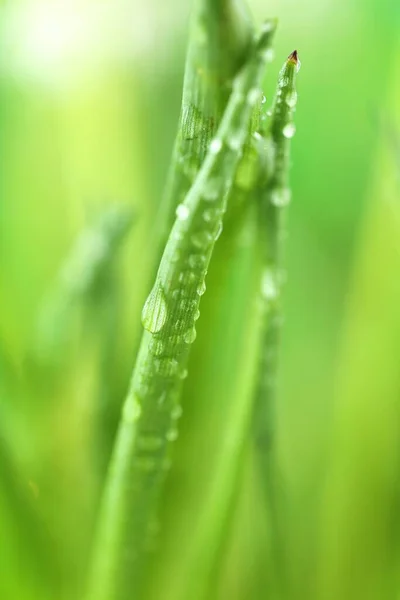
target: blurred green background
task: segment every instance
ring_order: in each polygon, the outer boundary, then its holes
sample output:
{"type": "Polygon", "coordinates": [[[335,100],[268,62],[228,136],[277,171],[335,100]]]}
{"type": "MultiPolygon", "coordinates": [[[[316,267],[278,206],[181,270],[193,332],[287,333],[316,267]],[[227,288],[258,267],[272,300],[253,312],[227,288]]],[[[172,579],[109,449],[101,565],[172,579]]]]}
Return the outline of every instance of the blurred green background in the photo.
{"type": "MultiPolygon", "coordinates": [[[[80,599],[85,579],[102,478],[141,333],[140,312],[149,286],[146,257],[178,122],[190,6],[188,0],[116,0],[112,2],[85,1],[15,0],[0,7],[0,596],[5,600],[80,599]],[[103,230],[117,226],[106,264],[102,264],[103,230]],[[85,255],[100,266],[95,273],[84,273],[85,255]],[[82,291],[74,280],[77,272],[90,282],[82,291]]],[[[293,201],[290,208],[286,254],[285,319],[277,410],[277,459],[280,475],[280,513],[283,530],[285,597],[300,599],[394,599],[400,597],[400,426],[400,67],[400,6],[396,0],[248,0],[257,21],[277,15],[276,59],[269,71],[265,92],[270,103],[281,63],[295,47],[302,59],[292,173],[293,201]]],[[[191,443],[212,461],[208,438],[224,421],[209,390],[218,387],[205,335],[199,339],[185,393],[182,429],[165,504],[165,553],[156,561],[148,598],[186,598],[176,582],[182,577],[198,497],[196,492],[210,475],[204,468],[194,484],[190,478],[191,443]],[[205,392],[201,409],[189,403],[199,386],[205,392]],[[216,410],[214,421],[204,419],[216,410]]],[[[276,598],[268,530],[250,455],[243,470],[233,522],[223,553],[223,568],[203,598],[234,599],[276,598]]]]}

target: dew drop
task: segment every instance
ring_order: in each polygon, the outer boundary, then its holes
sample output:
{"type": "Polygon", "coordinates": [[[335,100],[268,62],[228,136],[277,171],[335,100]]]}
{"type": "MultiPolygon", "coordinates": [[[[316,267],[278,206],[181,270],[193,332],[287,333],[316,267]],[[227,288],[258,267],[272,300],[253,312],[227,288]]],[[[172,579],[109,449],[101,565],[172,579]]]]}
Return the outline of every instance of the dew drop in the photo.
{"type": "Polygon", "coordinates": [[[193,284],[196,280],[196,275],[191,271],[185,271],[179,274],[179,282],[183,285],[187,286],[193,284]]]}
{"type": "Polygon", "coordinates": [[[285,138],[289,139],[293,138],[296,132],[296,128],[294,124],[293,123],[288,123],[284,128],[283,130],[283,134],[285,138]]]}
{"type": "Polygon", "coordinates": [[[250,106],[255,106],[259,100],[260,98],[260,91],[258,88],[254,88],[249,91],[247,98],[247,101],[250,106]]]}
{"type": "Polygon", "coordinates": [[[206,284],[204,279],[201,284],[198,286],[197,291],[198,295],[201,296],[205,294],[206,290],[206,284]]]}
{"type": "Polygon", "coordinates": [[[184,369],[180,372],[179,377],[182,381],[183,380],[187,378],[188,376],[188,370],[186,369],[184,369]]]}
{"type": "Polygon", "coordinates": [[[202,231],[192,235],[191,240],[192,243],[196,248],[203,249],[207,248],[213,241],[213,238],[211,234],[207,231],[202,231]]]}
{"type": "Polygon", "coordinates": [[[145,303],[142,312],[142,323],[144,328],[151,333],[158,333],[164,327],[167,317],[167,305],[164,292],[160,283],[157,281],[145,303]]]}
{"type": "Polygon", "coordinates": [[[176,428],[172,428],[167,432],[166,437],[167,441],[172,442],[176,441],[178,438],[178,431],[176,428]]]}
{"type": "Polygon", "coordinates": [[[189,208],[185,205],[183,204],[179,204],[176,210],[176,215],[178,219],[183,221],[187,220],[190,214],[189,208]]]}
{"type": "Polygon", "coordinates": [[[131,424],[137,421],[141,415],[142,411],[141,407],[136,397],[129,396],[126,401],[123,410],[123,420],[127,423],[131,424]]]}
{"type": "Polygon", "coordinates": [[[223,226],[222,221],[218,224],[218,227],[215,234],[215,241],[217,241],[220,237],[222,233],[223,229],[223,226]]]}
{"type": "Polygon", "coordinates": [[[264,299],[270,301],[276,299],[278,295],[278,289],[275,276],[271,269],[266,269],[262,277],[261,292],[264,299]]]}
{"type": "Polygon", "coordinates": [[[210,209],[205,210],[203,214],[203,219],[208,223],[213,222],[217,217],[219,213],[219,210],[210,208],[210,209]]]}
{"type": "Polygon", "coordinates": [[[219,177],[214,177],[207,182],[204,189],[203,193],[203,197],[205,201],[211,202],[215,201],[219,199],[221,195],[221,181],[219,177]]]}
{"type": "Polygon", "coordinates": [[[297,74],[300,71],[301,67],[301,62],[299,58],[297,56],[296,72],[297,74]]]}
{"type": "Polygon", "coordinates": [[[274,60],[275,56],[275,52],[273,48],[268,48],[264,53],[264,57],[265,61],[270,62],[271,62],[274,60]]]}
{"type": "MultiPolygon", "coordinates": [[[[181,405],[176,405],[173,409],[171,415],[172,419],[175,420],[179,420],[177,419],[181,418],[183,411],[181,405]]],[[[187,371],[186,372],[187,374],[187,371]]]]}
{"type": "Polygon", "coordinates": [[[188,344],[192,344],[195,340],[197,336],[197,333],[195,327],[193,327],[187,331],[184,337],[185,342],[188,344]]]}
{"type": "Polygon", "coordinates": [[[240,150],[241,150],[243,143],[243,136],[238,134],[236,135],[232,135],[228,140],[228,145],[230,149],[236,152],[240,150]]]}
{"type": "Polygon", "coordinates": [[[194,314],[194,321],[197,321],[200,317],[200,310],[198,309],[197,308],[194,314]]]}
{"type": "Polygon", "coordinates": [[[207,260],[206,256],[202,254],[194,254],[190,256],[188,260],[190,267],[194,269],[202,269],[206,266],[207,260]]]}
{"type": "Polygon", "coordinates": [[[210,152],[213,154],[218,154],[221,150],[223,145],[222,140],[219,139],[219,138],[215,138],[211,141],[210,146],[210,152]]]}
{"type": "Polygon", "coordinates": [[[286,99],[286,104],[290,107],[288,108],[293,108],[296,106],[297,102],[298,96],[296,91],[294,91],[289,94],[288,95],[286,99]]]}
{"type": "Polygon", "coordinates": [[[277,188],[272,191],[270,199],[272,204],[277,207],[282,207],[286,206],[290,203],[291,197],[291,191],[287,188],[277,188]]]}

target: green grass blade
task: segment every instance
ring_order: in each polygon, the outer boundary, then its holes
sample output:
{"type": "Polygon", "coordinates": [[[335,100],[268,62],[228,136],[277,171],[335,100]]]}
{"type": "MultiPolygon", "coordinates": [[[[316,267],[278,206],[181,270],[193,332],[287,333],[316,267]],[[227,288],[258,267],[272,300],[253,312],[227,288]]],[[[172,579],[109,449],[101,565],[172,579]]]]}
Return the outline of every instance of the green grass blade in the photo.
{"type": "Polygon", "coordinates": [[[35,363],[44,366],[56,366],[63,361],[73,329],[73,322],[76,306],[92,300],[98,300],[107,285],[107,280],[118,250],[132,227],[134,216],[131,208],[114,206],[106,209],[92,225],[82,231],[75,242],[68,257],[62,267],[53,288],[44,302],[39,315],[33,351],[33,359],[35,363]]]}
{"type": "Polygon", "coordinates": [[[197,179],[183,203],[178,206],[177,217],[164,253],[154,287],[143,309],[144,334],[133,375],[131,387],[124,409],[106,488],[89,595],[94,600],[132,598],[132,580],[137,588],[146,546],[157,510],[157,505],[165,478],[170,447],[177,435],[176,420],[180,413],[179,399],[183,380],[187,374],[187,362],[191,345],[196,337],[195,324],[199,316],[200,300],[205,291],[205,278],[215,243],[222,231],[222,219],[237,166],[246,141],[255,101],[254,89],[259,89],[275,27],[275,23],[268,23],[254,46],[248,62],[236,80],[233,91],[216,138],[211,142],[209,152],[197,179]]]}
{"type": "Polygon", "coordinates": [[[196,0],[192,21],[190,39],[186,63],[181,115],[171,168],[164,198],[160,208],[155,231],[157,252],[155,258],[158,264],[174,221],[176,205],[185,198],[195,179],[205,158],[209,144],[219,126],[231,93],[233,80],[246,60],[254,35],[252,22],[243,0],[196,0]]]}
{"type": "Polygon", "coordinates": [[[254,431],[256,450],[256,458],[259,465],[261,483],[265,493],[270,519],[272,555],[275,562],[275,577],[274,586],[281,586],[286,579],[282,571],[283,565],[282,535],[278,512],[276,506],[275,480],[277,475],[273,469],[272,449],[275,423],[274,412],[280,333],[282,320],[281,303],[283,277],[282,242],[284,234],[284,221],[286,209],[291,197],[289,185],[290,151],[291,139],[295,132],[293,116],[297,101],[296,78],[300,65],[296,50],[288,58],[279,75],[278,86],[270,126],[265,142],[272,157],[272,173],[266,173],[266,184],[260,195],[260,232],[264,266],[261,284],[261,306],[262,314],[260,361],[254,408],[254,431]]]}
{"type": "Polygon", "coordinates": [[[291,139],[294,133],[293,115],[297,101],[296,76],[300,65],[296,51],[288,58],[280,73],[277,92],[269,131],[265,143],[270,145],[273,159],[273,169],[260,196],[260,234],[262,241],[264,268],[261,289],[264,317],[261,359],[255,404],[255,437],[262,459],[269,457],[273,419],[271,413],[275,387],[278,348],[281,318],[280,310],[282,279],[282,254],[281,243],[284,233],[284,224],[285,208],[290,200],[289,176],[291,139]]]}

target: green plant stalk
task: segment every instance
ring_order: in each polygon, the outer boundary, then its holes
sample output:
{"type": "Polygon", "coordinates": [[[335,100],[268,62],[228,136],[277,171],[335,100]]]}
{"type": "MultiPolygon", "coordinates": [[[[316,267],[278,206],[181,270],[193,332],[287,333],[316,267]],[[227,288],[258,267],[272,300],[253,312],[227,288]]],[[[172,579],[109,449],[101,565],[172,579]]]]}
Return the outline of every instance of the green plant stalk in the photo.
{"type": "Polygon", "coordinates": [[[258,98],[258,93],[275,28],[275,22],[267,22],[264,27],[262,34],[255,43],[248,62],[236,79],[231,97],[216,137],[213,141],[199,175],[184,202],[178,206],[176,219],[161,262],[154,287],[144,307],[142,318],[145,329],[123,414],[106,485],[88,598],[95,600],[107,600],[132,598],[132,582],[138,596],[143,561],[156,515],[158,502],[169,465],[168,456],[171,444],[177,437],[177,420],[181,411],[179,400],[183,381],[187,374],[187,362],[191,345],[196,337],[195,323],[199,316],[200,297],[205,293],[205,278],[215,243],[222,231],[222,220],[236,169],[246,141],[253,110],[258,98]]]}
{"type": "Polygon", "coordinates": [[[186,64],[181,114],[175,146],[165,195],[161,204],[155,228],[156,239],[154,245],[157,250],[155,258],[157,267],[167,241],[175,216],[176,205],[183,201],[193,184],[205,158],[209,144],[219,126],[231,93],[233,80],[245,62],[252,44],[254,32],[251,18],[243,0],[196,0],[192,20],[190,39],[186,64]]]}
{"type": "Polygon", "coordinates": [[[297,101],[296,84],[296,77],[299,67],[297,52],[293,52],[288,58],[279,75],[278,87],[270,126],[265,142],[270,145],[273,163],[273,168],[264,188],[260,193],[260,230],[264,267],[261,285],[261,298],[264,321],[261,346],[261,357],[255,403],[255,441],[262,459],[269,459],[272,433],[274,422],[272,413],[276,382],[277,361],[281,320],[282,264],[282,241],[285,233],[284,222],[286,207],[290,200],[289,177],[291,139],[294,134],[293,115],[297,101]]]}
{"type": "Polygon", "coordinates": [[[282,570],[284,568],[281,530],[277,508],[276,477],[273,467],[273,442],[275,422],[274,411],[280,337],[282,319],[281,306],[283,275],[282,243],[285,235],[285,212],[291,196],[289,185],[290,153],[291,139],[295,132],[293,117],[297,101],[296,78],[300,65],[296,50],[288,58],[279,75],[277,91],[268,133],[263,132],[272,160],[272,172],[265,174],[265,185],[260,194],[260,233],[264,266],[261,284],[261,304],[262,320],[259,370],[254,407],[254,434],[256,457],[259,464],[261,484],[264,489],[270,517],[272,554],[276,563],[274,587],[282,585],[286,578],[282,570]]]}

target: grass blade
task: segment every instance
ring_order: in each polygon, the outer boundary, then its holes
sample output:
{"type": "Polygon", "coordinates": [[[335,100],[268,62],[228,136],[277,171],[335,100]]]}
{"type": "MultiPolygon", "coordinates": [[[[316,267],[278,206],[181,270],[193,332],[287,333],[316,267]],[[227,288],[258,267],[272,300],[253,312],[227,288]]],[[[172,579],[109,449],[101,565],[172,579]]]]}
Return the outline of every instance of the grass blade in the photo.
{"type": "Polygon", "coordinates": [[[168,181],[164,198],[160,208],[155,231],[157,252],[155,258],[158,264],[174,221],[176,205],[185,198],[195,179],[205,158],[209,144],[218,128],[231,93],[233,80],[245,61],[252,43],[254,33],[251,19],[244,3],[240,0],[197,0],[193,14],[189,47],[187,56],[180,122],[168,181]]]}
{"type": "Polygon", "coordinates": [[[269,459],[273,419],[271,415],[275,386],[281,317],[280,311],[282,278],[282,257],[281,244],[284,233],[284,224],[285,208],[290,200],[290,191],[288,183],[290,160],[290,143],[295,131],[293,120],[293,115],[297,101],[296,76],[300,66],[297,52],[293,52],[287,60],[280,73],[271,124],[265,142],[271,149],[273,160],[273,169],[260,198],[260,235],[262,239],[264,270],[261,288],[264,318],[260,366],[255,405],[255,439],[262,461],[269,459]]]}
{"type": "Polygon", "coordinates": [[[196,337],[195,323],[199,316],[200,297],[205,293],[205,277],[216,241],[221,233],[223,216],[235,172],[247,137],[254,104],[254,89],[259,89],[275,27],[275,23],[268,23],[254,46],[248,62],[236,80],[233,91],[216,138],[211,142],[209,152],[196,181],[183,203],[178,206],[176,219],[162,259],[154,287],[143,309],[144,334],[133,375],[131,387],[124,409],[105,493],[89,597],[98,600],[116,598],[120,600],[132,597],[131,580],[138,587],[143,557],[165,477],[170,444],[177,437],[176,420],[180,413],[179,399],[183,380],[187,374],[187,362],[191,345],[196,337]]]}

